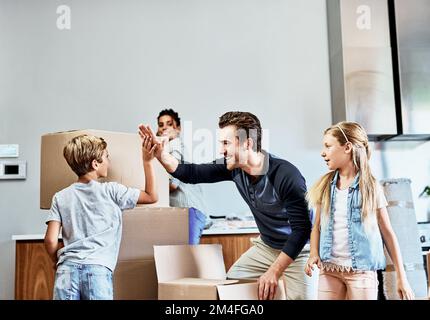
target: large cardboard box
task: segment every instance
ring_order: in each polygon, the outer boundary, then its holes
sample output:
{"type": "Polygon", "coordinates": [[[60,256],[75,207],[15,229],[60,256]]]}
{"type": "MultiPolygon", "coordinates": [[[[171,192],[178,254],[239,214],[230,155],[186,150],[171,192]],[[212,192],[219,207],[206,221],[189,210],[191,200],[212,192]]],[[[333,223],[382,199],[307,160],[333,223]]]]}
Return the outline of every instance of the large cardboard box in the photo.
{"type": "MultiPolygon", "coordinates": [[[[41,161],[40,184],[40,209],[50,209],[52,198],[55,193],[68,186],[77,180],[76,174],[71,170],[63,156],[63,149],[66,143],[74,137],[83,134],[89,134],[101,137],[106,140],[111,162],[110,168],[108,172],[108,176],[104,181],[115,181],[130,187],[144,189],[145,181],[141,151],[141,139],[138,134],[115,132],[88,129],[86,130],[79,130],[46,134],[41,137],[41,161]]],[[[154,204],[145,206],[156,207],[169,207],[169,199],[168,174],[157,160],[153,160],[154,167],[159,198],[158,202],[154,204]]]]}
{"type": "Polygon", "coordinates": [[[157,299],[158,285],[155,266],[153,245],[180,244],[188,244],[188,209],[184,208],[158,208],[138,207],[132,210],[128,210],[124,212],[122,238],[117,265],[114,274],[114,299],[120,300],[151,299],[157,299]]]}
{"type": "MultiPolygon", "coordinates": [[[[257,287],[257,283],[255,279],[243,280],[227,280],[223,258],[221,245],[213,244],[205,245],[180,245],[154,246],[154,253],[157,277],[158,277],[158,300],[258,300],[257,287]]],[[[286,300],[285,286],[283,280],[280,279],[275,299],[280,300],[286,300]]]]}

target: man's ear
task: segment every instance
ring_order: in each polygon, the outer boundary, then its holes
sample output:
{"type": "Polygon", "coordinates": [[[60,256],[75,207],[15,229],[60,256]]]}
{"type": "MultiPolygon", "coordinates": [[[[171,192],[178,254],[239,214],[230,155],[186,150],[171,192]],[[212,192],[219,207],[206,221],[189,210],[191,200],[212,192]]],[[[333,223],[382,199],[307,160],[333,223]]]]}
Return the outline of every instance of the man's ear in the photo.
{"type": "Polygon", "coordinates": [[[249,151],[251,150],[252,152],[254,144],[254,140],[250,138],[247,138],[246,143],[245,141],[246,145],[246,149],[249,151]]]}

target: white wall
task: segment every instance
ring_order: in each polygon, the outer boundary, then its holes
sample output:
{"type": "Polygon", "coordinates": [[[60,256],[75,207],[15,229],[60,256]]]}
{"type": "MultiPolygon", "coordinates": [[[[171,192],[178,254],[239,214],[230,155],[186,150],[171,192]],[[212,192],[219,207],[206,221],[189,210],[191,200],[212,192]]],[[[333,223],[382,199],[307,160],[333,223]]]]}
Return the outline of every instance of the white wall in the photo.
{"type": "MultiPolygon", "coordinates": [[[[0,299],[12,299],[14,290],[14,243],[11,239],[12,234],[43,233],[45,213],[39,209],[40,137],[43,133],[82,128],[134,132],[141,121],[155,124],[155,118],[161,108],[167,106],[177,109],[184,121],[192,121],[194,129],[207,128],[215,132],[219,115],[226,111],[239,110],[254,112],[270,132],[270,150],[296,164],[311,182],[324,170],[317,157],[320,132],[330,123],[330,107],[325,2],[320,0],[295,1],[219,0],[85,1],[8,1],[0,0],[0,143],[15,143],[20,145],[20,160],[28,160],[28,176],[26,181],[0,181],[0,299]],[[72,20],[71,31],[61,31],[56,28],[56,9],[61,3],[71,6],[72,20]]],[[[247,207],[231,183],[206,186],[208,205],[214,214],[246,211],[247,207]]]]}

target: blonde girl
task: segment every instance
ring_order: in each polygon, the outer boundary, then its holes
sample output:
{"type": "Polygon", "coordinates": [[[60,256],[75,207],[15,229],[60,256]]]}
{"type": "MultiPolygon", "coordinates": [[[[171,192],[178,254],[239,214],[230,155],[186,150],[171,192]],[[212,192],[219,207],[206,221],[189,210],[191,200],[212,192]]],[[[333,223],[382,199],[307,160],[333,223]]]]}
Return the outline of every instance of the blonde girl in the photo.
{"type": "Polygon", "coordinates": [[[397,240],[390,223],[386,207],[387,203],[381,187],[372,174],[369,165],[370,153],[367,134],[359,124],[352,122],[340,122],[324,131],[322,156],[330,171],[322,177],[310,190],[307,195],[309,205],[316,210],[315,222],[311,234],[311,248],[310,255],[304,271],[310,277],[315,264],[321,270],[319,278],[318,298],[324,300],[338,300],[342,299],[361,300],[377,300],[378,283],[376,270],[385,268],[384,243],[394,263],[397,277],[397,291],[401,299],[413,299],[414,295],[407,280],[397,240]]]}

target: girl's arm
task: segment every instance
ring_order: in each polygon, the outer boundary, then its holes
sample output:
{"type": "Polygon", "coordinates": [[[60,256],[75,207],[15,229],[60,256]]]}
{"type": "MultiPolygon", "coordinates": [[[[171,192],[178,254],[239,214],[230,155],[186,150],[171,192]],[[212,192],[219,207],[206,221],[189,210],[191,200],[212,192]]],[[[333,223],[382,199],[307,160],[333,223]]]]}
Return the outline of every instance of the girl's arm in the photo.
{"type": "Polygon", "coordinates": [[[318,268],[321,268],[321,261],[319,255],[320,228],[320,224],[321,206],[317,206],[316,210],[315,219],[310,238],[310,256],[306,264],[305,268],[305,272],[308,276],[312,276],[312,271],[314,268],[314,264],[317,264],[318,268]]]}
{"type": "Polygon", "coordinates": [[[386,207],[383,207],[377,210],[378,224],[385,244],[389,254],[394,264],[396,270],[397,286],[397,291],[401,299],[408,300],[414,299],[414,294],[408,282],[404,268],[400,250],[396,235],[393,230],[391,225],[386,207]]]}

